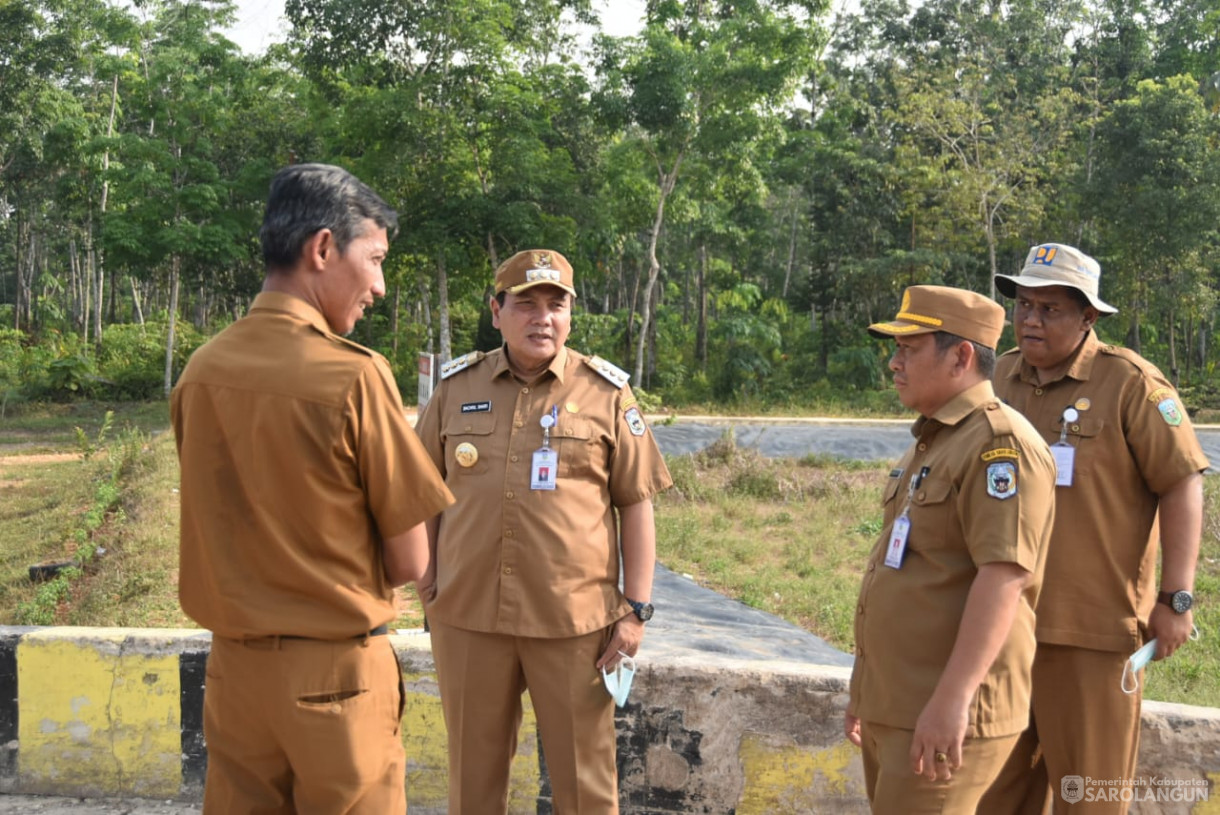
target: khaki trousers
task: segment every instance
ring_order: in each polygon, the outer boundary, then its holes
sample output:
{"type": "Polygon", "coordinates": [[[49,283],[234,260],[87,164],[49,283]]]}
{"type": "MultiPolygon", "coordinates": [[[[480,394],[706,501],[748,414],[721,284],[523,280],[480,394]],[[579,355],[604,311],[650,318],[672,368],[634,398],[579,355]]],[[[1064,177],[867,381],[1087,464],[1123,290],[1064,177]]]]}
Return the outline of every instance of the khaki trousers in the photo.
{"type": "Polygon", "coordinates": [[[432,621],[431,638],[449,744],[449,815],[503,815],[507,810],[510,769],[522,716],[522,692],[528,688],[537,720],[556,815],[613,815],[618,812],[617,779],[613,704],[595,664],[608,640],[608,629],[573,638],[542,639],[473,632],[432,621]]]}
{"type": "Polygon", "coordinates": [[[862,750],[866,790],[874,815],[921,815],[933,813],[944,815],[971,815],[988,812],[978,807],[979,800],[1003,766],[1018,736],[965,739],[962,748],[962,765],[948,781],[935,782],[911,772],[909,755],[914,731],[863,721],[861,725],[862,750]]]}
{"type": "Polygon", "coordinates": [[[1075,781],[1078,792],[1069,791],[1068,796],[1078,796],[1074,803],[1064,796],[1064,786],[1073,783],[1073,776],[1116,781],[1135,777],[1139,740],[1143,671],[1140,675],[1140,690],[1128,695],[1121,691],[1120,683],[1127,654],[1039,643],[1033,669],[1033,706],[1031,727],[1022,736],[1005,768],[985,798],[980,812],[998,815],[1039,815],[1046,812],[1097,815],[1124,815],[1130,805],[1119,800],[1088,800],[1090,786],[1075,781]]]}
{"type": "Polygon", "coordinates": [[[402,815],[406,813],[404,753],[399,732],[403,697],[398,661],[386,636],[340,641],[271,638],[243,641],[214,636],[207,664],[204,704],[204,732],[209,756],[203,810],[208,815],[402,815]]]}

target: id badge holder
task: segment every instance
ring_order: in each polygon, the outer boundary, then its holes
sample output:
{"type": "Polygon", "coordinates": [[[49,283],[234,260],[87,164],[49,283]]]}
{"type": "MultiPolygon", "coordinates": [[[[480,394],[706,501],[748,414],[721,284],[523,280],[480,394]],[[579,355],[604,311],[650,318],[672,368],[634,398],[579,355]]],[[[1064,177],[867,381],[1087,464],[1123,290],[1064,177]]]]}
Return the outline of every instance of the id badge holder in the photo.
{"type": "Polygon", "coordinates": [[[1058,442],[1050,447],[1056,468],[1056,475],[1055,486],[1071,487],[1073,482],[1074,460],[1075,448],[1066,442],[1058,442]]]}
{"type": "Polygon", "coordinates": [[[534,451],[532,459],[530,489],[535,490],[555,490],[558,457],[556,449],[544,447],[534,451]]]}
{"type": "Polygon", "coordinates": [[[1075,407],[1070,406],[1064,410],[1062,417],[1062,425],[1059,441],[1053,444],[1050,448],[1056,468],[1056,475],[1055,486],[1071,487],[1073,482],[1075,448],[1067,442],[1068,425],[1079,418],[1079,413],[1075,407]]]}
{"type": "Polygon", "coordinates": [[[911,524],[909,516],[905,510],[894,522],[888,541],[884,565],[896,569],[901,568],[911,524]]]}

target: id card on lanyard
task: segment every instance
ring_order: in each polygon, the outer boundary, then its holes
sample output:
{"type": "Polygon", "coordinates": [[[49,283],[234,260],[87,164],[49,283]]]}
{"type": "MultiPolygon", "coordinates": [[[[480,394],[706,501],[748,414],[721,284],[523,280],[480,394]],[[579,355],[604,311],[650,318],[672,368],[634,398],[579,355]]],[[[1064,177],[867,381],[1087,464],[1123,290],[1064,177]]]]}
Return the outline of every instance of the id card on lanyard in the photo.
{"type": "Polygon", "coordinates": [[[911,527],[909,513],[911,501],[915,491],[920,485],[931,469],[926,466],[921,468],[918,474],[911,477],[908,486],[908,494],[906,502],[901,513],[894,521],[888,541],[884,561],[885,566],[896,569],[901,568],[911,527]]]}
{"type": "Polygon", "coordinates": [[[550,431],[557,421],[558,408],[555,404],[549,413],[543,415],[540,421],[543,431],[543,445],[533,453],[531,464],[531,472],[530,485],[531,490],[555,490],[558,458],[557,451],[550,447],[550,431]]]}

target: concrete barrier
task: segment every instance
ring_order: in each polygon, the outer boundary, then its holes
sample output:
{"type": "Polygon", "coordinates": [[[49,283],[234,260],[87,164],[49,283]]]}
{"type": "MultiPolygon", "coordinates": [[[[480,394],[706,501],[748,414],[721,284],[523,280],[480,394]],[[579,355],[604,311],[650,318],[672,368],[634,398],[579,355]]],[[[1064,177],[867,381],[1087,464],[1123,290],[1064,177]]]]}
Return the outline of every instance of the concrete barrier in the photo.
{"type": "MultiPolygon", "coordinates": [[[[724,657],[670,657],[651,663],[644,652],[628,705],[617,713],[622,812],[649,815],[676,813],[867,813],[859,755],[840,735],[849,669],[778,661],[754,662],[724,657]]],[[[210,638],[206,632],[183,630],[0,627],[0,792],[70,796],[199,799],[207,766],[201,728],[204,669],[210,638]]],[[[1220,777],[1220,710],[1149,702],[1145,704],[1143,743],[1133,813],[1220,813],[1220,794],[1210,795],[1220,777]]],[[[427,636],[419,633],[394,636],[408,689],[403,725],[410,810],[415,814],[445,813],[446,737],[427,636]]],[[[510,812],[550,813],[549,790],[529,699],[513,773],[510,812]]]]}

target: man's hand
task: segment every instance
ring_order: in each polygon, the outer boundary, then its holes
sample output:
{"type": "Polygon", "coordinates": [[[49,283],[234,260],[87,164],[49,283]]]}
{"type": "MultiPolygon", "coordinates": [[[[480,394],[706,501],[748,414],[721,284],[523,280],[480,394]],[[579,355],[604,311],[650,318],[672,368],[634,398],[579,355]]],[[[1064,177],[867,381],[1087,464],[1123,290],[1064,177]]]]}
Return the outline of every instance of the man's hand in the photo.
{"type": "Polygon", "coordinates": [[[949,780],[952,776],[952,771],[961,768],[962,748],[968,722],[968,699],[963,702],[943,699],[941,694],[934,694],[922,711],[916,723],[909,755],[911,768],[914,773],[935,781],[949,780]]]}
{"type": "Polygon", "coordinates": [[[1149,618],[1148,629],[1149,638],[1157,638],[1156,661],[1171,656],[1190,637],[1193,626],[1193,612],[1188,610],[1185,614],[1178,614],[1162,603],[1156,602],[1149,618]]]}
{"type": "Polygon", "coordinates": [[[861,727],[859,718],[849,713],[844,713],[844,735],[852,744],[858,747],[862,747],[861,727]]]}
{"type": "Polygon", "coordinates": [[[596,664],[597,669],[613,668],[621,658],[619,652],[634,657],[638,651],[644,635],[644,623],[637,618],[634,613],[629,613],[614,624],[611,640],[596,664]]]}

